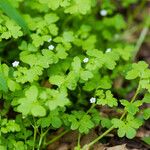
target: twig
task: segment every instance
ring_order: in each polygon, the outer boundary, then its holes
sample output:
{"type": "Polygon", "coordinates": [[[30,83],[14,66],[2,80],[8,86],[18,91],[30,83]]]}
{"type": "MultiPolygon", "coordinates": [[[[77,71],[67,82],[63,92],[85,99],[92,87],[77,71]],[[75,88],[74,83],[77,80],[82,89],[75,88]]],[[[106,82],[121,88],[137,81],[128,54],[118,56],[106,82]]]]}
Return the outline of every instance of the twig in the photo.
{"type": "Polygon", "coordinates": [[[144,27],[143,30],[142,30],[138,40],[137,41],[136,45],[135,46],[133,57],[133,60],[135,60],[135,58],[139,50],[142,45],[142,43],[143,43],[148,32],[148,27],[144,27]]]}

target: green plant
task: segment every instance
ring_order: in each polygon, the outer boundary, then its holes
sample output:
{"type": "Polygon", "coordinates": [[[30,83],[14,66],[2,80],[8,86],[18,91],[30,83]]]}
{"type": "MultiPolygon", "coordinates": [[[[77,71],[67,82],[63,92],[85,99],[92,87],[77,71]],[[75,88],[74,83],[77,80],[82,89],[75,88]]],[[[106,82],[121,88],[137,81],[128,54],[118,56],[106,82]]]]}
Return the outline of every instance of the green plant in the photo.
{"type": "MultiPolygon", "coordinates": [[[[0,70],[0,102],[2,105],[0,115],[0,149],[11,149],[24,150],[45,149],[46,146],[54,142],[71,130],[78,130],[79,136],[77,149],[85,149],[90,147],[115,128],[119,137],[126,137],[130,139],[135,137],[137,129],[144,123],[144,120],[150,119],[150,109],[139,109],[144,103],[150,103],[150,71],[146,62],[142,61],[135,63],[132,62],[135,52],[136,54],[145,38],[148,31],[149,21],[147,18],[144,24],[145,31],[136,46],[132,43],[125,43],[122,31],[128,30],[128,24],[125,20],[123,15],[116,12],[118,6],[114,3],[106,0],[101,5],[95,0],[14,0],[0,1],[0,53],[1,57],[0,70]],[[107,130],[95,140],[81,148],[80,143],[80,138],[83,134],[87,134],[90,130],[97,126],[101,126],[107,130]],[[100,113],[101,107],[106,107],[111,108],[122,113],[121,117],[111,116],[107,117],[100,113]],[[120,87],[119,91],[113,84],[117,78],[122,78],[124,83],[128,80],[128,87],[120,87]],[[59,135],[48,141],[47,135],[62,127],[64,131],[59,135]],[[138,87],[130,102],[124,95],[138,87]],[[142,100],[137,99],[139,94],[145,95],[142,100]],[[123,111],[118,104],[124,107],[123,111]],[[119,97],[113,96],[115,92],[119,97]]],[[[136,1],[124,1],[120,4],[125,8],[131,3],[136,3],[136,1]]]]}

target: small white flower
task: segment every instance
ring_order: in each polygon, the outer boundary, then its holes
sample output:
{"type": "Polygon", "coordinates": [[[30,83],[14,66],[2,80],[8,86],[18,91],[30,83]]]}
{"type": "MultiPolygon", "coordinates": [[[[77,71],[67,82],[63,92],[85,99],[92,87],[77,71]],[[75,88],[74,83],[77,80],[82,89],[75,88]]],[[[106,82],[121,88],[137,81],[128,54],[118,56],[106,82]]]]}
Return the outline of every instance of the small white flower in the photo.
{"type": "Polygon", "coordinates": [[[53,45],[49,45],[48,48],[49,50],[53,50],[54,48],[54,46],[53,45]]]}
{"type": "Polygon", "coordinates": [[[89,61],[89,57],[88,59],[87,57],[83,59],[83,62],[86,63],[89,61]]]}
{"type": "Polygon", "coordinates": [[[51,42],[52,40],[52,38],[50,38],[49,37],[48,42],[51,42]]]}
{"type": "Polygon", "coordinates": [[[19,61],[14,61],[12,64],[13,67],[17,67],[19,65],[19,61]]]}
{"type": "Polygon", "coordinates": [[[108,53],[112,51],[112,49],[111,48],[107,48],[106,51],[106,53],[108,53]]]}
{"type": "Polygon", "coordinates": [[[102,16],[106,16],[107,14],[107,10],[103,9],[100,11],[100,15],[102,16]]]}
{"type": "Polygon", "coordinates": [[[92,97],[90,100],[90,103],[95,103],[96,102],[96,98],[92,97]]]}

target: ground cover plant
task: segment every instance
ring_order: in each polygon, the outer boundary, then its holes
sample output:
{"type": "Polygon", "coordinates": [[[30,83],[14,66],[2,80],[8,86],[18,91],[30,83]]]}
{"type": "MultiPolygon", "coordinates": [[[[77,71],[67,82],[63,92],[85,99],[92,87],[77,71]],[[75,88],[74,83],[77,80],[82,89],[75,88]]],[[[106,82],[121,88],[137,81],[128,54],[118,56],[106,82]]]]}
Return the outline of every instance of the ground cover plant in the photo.
{"type": "MultiPolygon", "coordinates": [[[[120,138],[125,137],[132,140],[136,135],[138,130],[150,117],[150,108],[148,107],[150,102],[150,73],[149,64],[144,59],[138,60],[137,55],[143,42],[149,40],[148,31],[150,20],[143,8],[146,8],[147,1],[129,0],[116,1],[110,0],[12,0],[0,0],[0,150],[43,150],[66,134],[75,130],[78,134],[75,150],[83,150],[92,149],[94,144],[102,141],[108,133],[112,133],[120,138]],[[83,145],[80,144],[81,137],[93,130],[91,129],[101,129],[101,133],[93,140],[83,145]],[[114,114],[108,113],[104,113],[103,109],[108,110],[114,110],[114,114]],[[132,37],[135,32],[141,33],[138,36],[132,37]],[[55,135],[58,130],[59,134],[55,135]]],[[[150,137],[143,137],[142,140],[150,145],[150,137]]]]}

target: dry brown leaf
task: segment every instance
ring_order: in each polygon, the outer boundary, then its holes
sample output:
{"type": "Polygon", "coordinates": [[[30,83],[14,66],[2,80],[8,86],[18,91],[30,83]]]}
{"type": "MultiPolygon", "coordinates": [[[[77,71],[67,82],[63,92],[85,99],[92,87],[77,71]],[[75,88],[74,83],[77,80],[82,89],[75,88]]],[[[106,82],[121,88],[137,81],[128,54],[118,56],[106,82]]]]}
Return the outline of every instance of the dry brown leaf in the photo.
{"type": "Polygon", "coordinates": [[[129,150],[126,148],[126,144],[122,144],[124,145],[119,145],[111,147],[106,148],[106,150],[129,150]]]}
{"type": "Polygon", "coordinates": [[[101,144],[94,144],[96,145],[92,148],[95,150],[105,150],[105,145],[101,144]]]}

